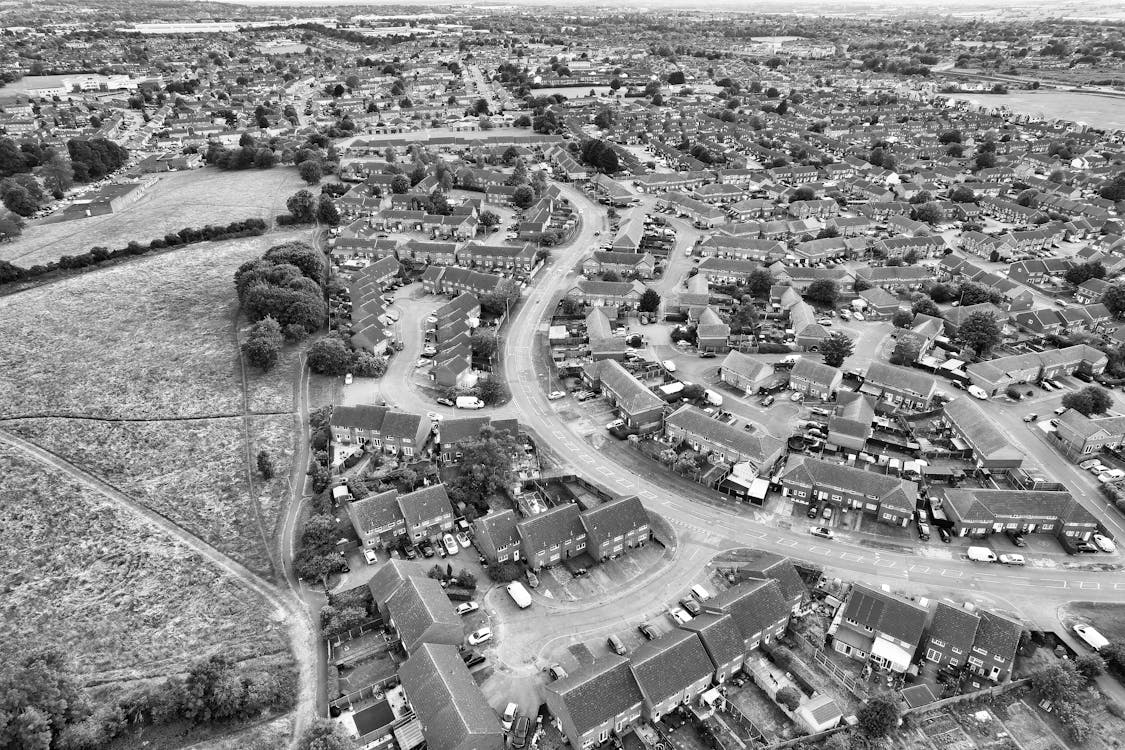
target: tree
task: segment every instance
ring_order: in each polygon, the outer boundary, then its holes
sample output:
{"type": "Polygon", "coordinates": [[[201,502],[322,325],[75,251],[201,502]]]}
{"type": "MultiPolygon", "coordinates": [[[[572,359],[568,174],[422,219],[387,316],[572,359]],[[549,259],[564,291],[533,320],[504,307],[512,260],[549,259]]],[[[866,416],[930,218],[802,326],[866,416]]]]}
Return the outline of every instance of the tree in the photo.
{"type": "Polygon", "coordinates": [[[1092,261],[1072,266],[1066,271],[1065,276],[1066,281],[1073,285],[1077,286],[1092,278],[1101,279],[1105,278],[1107,271],[1104,265],[1099,261],[1092,261]]]}
{"type": "Polygon", "coordinates": [[[263,449],[257,455],[256,461],[257,467],[263,478],[267,480],[272,479],[275,474],[275,464],[269,452],[263,449]]]}
{"type": "Polygon", "coordinates": [[[928,289],[928,296],[935,302],[940,304],[950,302],[958,298],[959,292],[958,288],[949,284],[941,283],[932,284],[928,289]]]}
{"type": "Polygon", "coordinates": [[[1085,682],[1073,662],[1064,660],[1055,662],[1048,666],[1032,674],[1030,679],[1033,688],[1044,698],[1055,703],[1069,703],[1076,700],[1085,682]]]}
{"type": "Polygon", "coordinates": [[[335,202],[329,194],[321,194],[318,199],[316,210],[316,218],[320,223],[335,226],[340,224],[341,220],[340,214],[335,202]]]}
{"type": "Polygon", "coordinates": [[[995,153],[987,151],[978,151],[974,159],[975,166],[977,170],[995,167],[996,163],[995,153]]]}
{"type": "Polygon", "coordinates": [[[530,186],[526,185],[520,185],[514,190],[511,201],[517,207],[525,209],[531,206],[535,199],[534,192],[530,186]]]}
{"type": "Polygon", "coordinates": [[[873,284],[862,276],[857,276],[853,284],[853,291],[857,293],[871,289],[873,284]]]}
{"type": "Polygon", "coordinates": [[[650,288],[646,288],[639,301],[639,312],[657,312],[661,303],[661,295],[654,289],[650,288]]]}
{"type": "Polygon", "coordinates": [[[890,362],[895,365],[908,366],[916,362],[920,354],[921,349],[920,344],[916,336],[912,335],[907,335],[902,337],[897,341],[890,357],[890,362]]]}
{"type": "Polygon", "coordinates": [[[977,198],[973,190],[963,185],[959,185],[950,191],[949,197],[952,202],[961,203],[977,203],[977,198]]]}
{"type": "MultiPolygon", "coordinates": [[[[769,271],[763,268],[758,268],[751,272],[746,281],[746,286],[749,293],[755,297],[761,298],[768,296],[773,284],[773,279],[769,271]]],[[[1125,295],[1123,295],[1123,301],[1125,301],[1125,295]]]]}
{"type": "Polygon", "coordinates": [[[90,711],[86,698],[73,678],[65,657],[61,652],[41,647],[26,649],[15,649],[0,674],[0,746],[13,749],[44,750],[57,747],[56,741],[66,726],[79,723],[89,715],[90,711]]]}
{"type": "Polygon", "coordinates": [[[603,108],[594,116],[594,124],[599,128],[604,130],[608,129],[613,125],[614,119],[613,109],[608,108],[603,108]]]}
{"type": "Polygon", "coordinates": [[[840,331],[835,331],[824,338],[820,345],[825,364],[834,367],[840,367],[846,358],[854,352],[854,343],[847,335],[840,331]]]}
{"type": "Polygon", "coordinates": [[[311,185],[318,184],[322,177],[323,172],[321,163],[313,159],[308,159],[298,164],[298,172],[301,178],[307,183],[311,185]]]}
{"type": "Polygon", "coordinates": [[[937,202],[929,202],[916,207],[913,212],[915,220],[927,223],[932,225],[944,221],[945,217],[945,212],[937,202]]]}
{"type": "Polygon", "coordinates": [[[523,185],[528,183],[528,172],[527,167],[522,158],[516,160],[512,175],[507,179],[507,184],[511,186],[516,186],[523,185]]]}
{"type": "Polygon", "coordinates": [[[1075,410],[1088,417],[1094,414],[1100,414],[1106,412],[1112,404],[1112,399],[1105,389],[1091,385],[1080,390],[1071,392],[1065,395],[1062,400],[1062,406],[1075,410]]]}
{"type": "Polygon", "coordinates": [[[865,703],[857,713],[858,725],[867,736],[874,738],[886,737],[897,725],[899,720],[899,713],[896,705],[890,698],[883,696],[874,696],[865,703]]]}
{"type": "Polygon", "coordinates": [[[896,328],[908,328],[912,323],[915,315],[910,311],[903,309],[899,309],[894,314],[892,318],[892,325],[896,328]]]}
{"type": "Polygon", "coordinates": [[[344,375],[348,372],[352,361],[351,353],[345,344],[338,338],[327,338],[316,342],[309,348],[307,359],[310,369],[317,374],[336,376],[344,375]]]}
{"type": "Polygon", "coordinates": [[[356,744],[347,734],[342,725],[337,721],[319,718],[315,718],[305,729],[297,741],[295,750],[355,750],[356,744]]]}
{"type": "Polygon", "coordinates": [[[777,703],[785,707],[790,711],[794,711],[800,706],[801,698],[801,693],[795,688],[791,686],[786,686],[777,692],[774,698],[777,703]]]}
{"type": "Polygon", "coordinates": [[[27,188],[19,184],[0,185],[0,199],[5,207],[17,215],[24,217],[29,217],[36,213],[39,207],[38,202],[27,188]]]}
{"type": "Polygon", "coordinates": [[[488,330],[475,329],[472,333],[470,339],[472,355],[475,358],[481,360],[491,360],[498,350],[498,344],[496,334],[488,330]]]}
{"type": "Polygon", "coordinates": [[[993,314],[985,311],[979,311],[972,314],[962,322],[957,331],[955,339],[958,343],[970,347],[979,355],[983,355],[1000,342],[1001,336],[1000,326],[993,314]]]}
{"type": "Polygon", "coordinates": [[[1103,294],[1101,302],[1111,314],[1118,318],[1125,313],[1125,282],[1119,282],[1110,285],[1103,294]]]}
{"type": "Polygon", "coordinates": [[[387,360],[370,352],[364,351],[355,351],[352,356],[352,360],[350,369],[354,376],[376,378],[380,377],[385,373],[387,366],[387,360]]]}
{"type": "Polygon", "coordinates": [[[982,285],[969,282],[961,284],[959,291],[960,306],[970,306],[980,304],[991,301],[992,297],[990,290],[982,285]]]}
{"type": "Polygon", "coordinates": [[[500,216],[494,212],[486,209],[481,212],[478,218],[479,225],[490,228],[499,224],[501,220],[500,216]]]}
{"type": "Polygon", "coordinates": [[[316,206],[316,202],[312,193],[307,190],[302,189],[287,199],[286,206],[290,214],[296,223],[310,223],[315,219],[316,206]]]}
{"type": "Polygon", "coordinates": [[[406,194],[411,186],[410,178],[404,174],[396,174],[392,179],[390,183],[391,191],[396,194],[406,194]]]}
{"type": "Polygon", "coordinates": [[[71,188],[73,184],[73,170],[70,164],[55,153],[39,168],[39,173],[47,189],[53,194],[58,196],[71,188]]]}
{"type": "Polygon", "coordinates": [[[1097,653],[1083,653],[1076,657],[1074,664],[1078,672],[1085,680],[1088,683],[1092,681],[1097,677],[1105,672],[1107,664],[1105,659],[1097,653]]]}
{"type": "Polygon", "coordinates": [[[521,450],[517,440],[510,432],[497,430],[490,426],[484,426],[476,438],[460,443],[462,457],[458,464],[459,474],[447,483],[450,496],[454,501],[472,504],[482,511],[488,508],[488,498],[505,488],[513,481],[512,458],[521,450]]]}
{"type": "Polygon", "coordinates": [[[810,284],[807,288],[804,294],[805,299],[813,303],[819,304],[828,307],[833,307],[837,304],[839,297],[839,291],[836,282],[831,279],[818,279],[810,284]]]}
{"type": "Polygon", "coordinates": [[[499,403],[506,397],[507,393],[502,381],[499,379],[489,379],[478,382],[476,389],[477,396],[487,405],[491,405],[499,403]]]}
{"type": "Polygon", "coordinates": [[[266,317],[253,325],[247,340],[242,346],[242,350],[250,364],[264,371],[269,371],[275,365],[284,342],[281,326],[273,317],[266,317]]]}
{"type": "Polygon", "coordinates": [[[668,74],[667,81],[670,85],[684,85],[686,80],[684,73],[680,70],[673,70],[668,74]]]}

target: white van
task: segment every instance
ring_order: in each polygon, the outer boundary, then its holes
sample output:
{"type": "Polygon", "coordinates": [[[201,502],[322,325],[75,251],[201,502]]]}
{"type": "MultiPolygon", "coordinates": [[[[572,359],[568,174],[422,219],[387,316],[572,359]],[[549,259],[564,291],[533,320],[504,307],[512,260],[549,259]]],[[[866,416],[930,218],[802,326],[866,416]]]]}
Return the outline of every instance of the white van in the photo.
{"type": "Polygon", "coordinates": [[[704,602],[712,598],[711,594],[704,586],[697,584],[691,587],[691,592],[693,596],[701,602],[704,602]]]}
{"type": "Polygon", "coordinates": [[[1098,631],[1088,624],[1077,624],[1072,627],[1074,631],[1093,651],[1098,651],[1108,645],[1109,641],[1098,631]]]}
{"type": "Polygon", "coordinates": [[[473,396],[457,396],[455,403],[456,408],[463,409],[482,409],[485,405],[483,401],[477,397],[473,396]]]}
{"type": "Polygon", "coordinates": [[[997,562],[999,557],[990,549],[986,547],[972,546],[966,550],[967,555],[970,560],[980,562],[997,562]]]}

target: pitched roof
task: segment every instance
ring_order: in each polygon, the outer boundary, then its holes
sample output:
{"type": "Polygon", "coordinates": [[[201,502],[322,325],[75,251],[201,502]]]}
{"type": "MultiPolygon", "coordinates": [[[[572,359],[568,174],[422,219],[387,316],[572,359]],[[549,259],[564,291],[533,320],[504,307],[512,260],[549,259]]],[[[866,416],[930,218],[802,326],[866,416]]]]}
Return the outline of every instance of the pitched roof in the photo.
{"type": "Polygon", "coordinates": [[[663,408],[665,402],[645,386],[615,360],[606,359],[594,363],[593,369],[601,383],[613,391],[618,400],[618,406],[628,413],[633,414],[647,410],[663,408]]]}
{"type": "Polygon", "coordinates": [[[517,526],[521,540],[532,551],[543,550],[566,539],[585,533],[580,517],[580,509],[576,503],[567,503],[519,521],[517,526]]]}
{"type": "Polygon", "coordinates": [[[775,579],[758,581],[746,581],[721,593],[705,604],[706,611],[730,614],[744,639],[748,639],[772,626],[790,613],[790,606],[782,595],[780,585],[775,579]]]}
{"type": "Polygon", "coordinates": [[[387,527],[404,518],[396,500],[398,494],[396,490],[389,490],[368,496],[360,500],[352,500],[347,507],[347,513],[357,531],[365,532],[387,527]]]}
{"type": "Polygon", "coordinates": [[[977,615],[959,607],[954,607],[943,602],[938,602],[929,630],[930,638],[938,640],[950,647],[960,650],[964,654],[972,647],[981,620],[977,615]]]}
{"type": "Polygon", "coordinates": [[[895,508],[905,506],[908,512],[913,511],[917,497],[917,484],[910,481],[858,468],[804,456],[794,456],[781,477],[783,482],[791,482],[810,487],[834,489],[877,499],[882,503],[891,502],[895,508]]]}
{"type": "Polygon", "coordinates": [[[720,368],[724,370],[729,370],[752,380],[758,380],[773,374],[773,365],[736,350],[730,350],[721,363],[720,368]]]}
{"type": "Polygon", "coordinates": [[[452,514],[453,510],[445,488],[444,484],[436,484],[416,490],[398,497],[398,503],[404,517],[409,525],[417,525],[431,520],[446,513],[452,514]]]}
{"type": "Polygon", "coordinates": [[[408,651],[412,650],[424,636],[427,630],[436,624],[455,626],[459,633],[462,626],[459,617],[453,608],[452,603],[439,583],[434,579],[422,576],[409,576],[403,581],[401,586],[390,596],[386,604],[396,629],[408,651]]]}
{"type": "Polygon", "coordinates": [[[829,388],[843,376],[838,369],[803,356],[794,365],[791,372],[791,378],[799,378],[824,388],[829,388]]]}
{"type": "Polygon", "coordinates": [[[692,435],[696,435],[722,448],[728,449],[749,457],[754,463],[759,465],[776,460],[785,447],[784,441],[771,435],[763,430],[747,431],[733,427],[712,417],[693,405],[685,404],[665,419],[666,425],[683,430],[692,435]]]}
{"type": "Polygon", "coordinates": [[[421,724],[428,746],[434,748],[450,748],[459,747],[475,738],[474,748],[481,750],[501,750],[504,746],[503,735],[496,713],[492,710],[454,646],[430,644],[423,644],[400,668],[399,673],[405,692],[421,724]]]}
{"type": "Polygon", "coordinates": [[[641,692],[650,704],[656,704],[682,692],[688,686],[709,676],[712,671],[711,661],[697,635],[693,632],[677,629],[642,645],[631,655],[630,666],[641,692]]]}
{"type": "Polygon", "coordinates": [[[609,541],[629,533],[649,523],[647,512],[638,497],[634,496],[605,502],[582,513],[580,517],[592,543],[597,544],[609,541]]]}
{"type": "Polygon", "coordinates": [[[642,704],[643,698],[626,658],[615,655],[608,655],[587,666],[582,667],[566,678],[547,684],[546,690],[557,695],[565,705],[578,732],[582,734],[642,704]]]}
{"type": "Polygon", "coordinates": [[[989,655],[1001,657],[1009,668],[1014,662],[1023,627],[1020,623],[998,614],[983,609],[980,613],[980,623],[973,646],[987,651],[989,655]]]}
{"type": "Polygon", "coordinates": [[[512,509],[495,510],[484,516],[476,519],[473,523],[478,536],[486,536],[495,548],[500,549],[518,544],[520,539],[517,529],[517,518],[515,513],[512,509]]]}
{"type": "Polygon", "coordinates": [[[870,383],[874,385],[902,391],[928,398],[932,397],[936,387],[936,378],[921,372],[876,361],[872,361],[869,366],[865,376],[865,384],[870,383]]]}
{"type": "Polygon", "coordinates": [[[878,633],[882,633],[917,647],[922,635],[928,613],[925,608],[917,604],[860,584],[854,584],[845,605],[844,619],[856,622],[878,633]]]}
{"type": "Polygon", "coordinates": [[[679,627],[685,630],[696,632],[711,660],[713,667],[717,668],[738,660],[744,656],[742,635],[733,618],[727,614],[702,613],[679,627]]]}
{"type": "Polygon", "coordinates": [[[944,405],[944,416],[964,434],[976,452],[983,458],[989,460],[1017,460],[1023,458],[1023,454],[1019,449],[1012,447],[1010,439],[1002,430],[997,427],[993,417],[985,413],[967,398],[955,398],[944,405]]]}

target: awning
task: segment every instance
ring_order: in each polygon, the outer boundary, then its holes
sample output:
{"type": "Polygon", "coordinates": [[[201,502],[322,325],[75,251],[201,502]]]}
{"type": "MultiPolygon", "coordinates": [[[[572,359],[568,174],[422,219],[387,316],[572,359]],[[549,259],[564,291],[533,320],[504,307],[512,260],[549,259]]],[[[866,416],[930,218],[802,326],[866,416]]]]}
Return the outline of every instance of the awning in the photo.
{"type": "Polygon", "coordinates": [[[882,389],[875,385],[865,382],[860,388],[860,392],[871,395],[878,396],[882,393],[882,389]]]}
{"type": "Polygon", "coordinates": [[[871,653],[873,657],[878,657],[887,661],[895,671],[905,671],[910,664],[912,655],[900,647],[880,637],[876,637],[872,647],[871,653]]]}

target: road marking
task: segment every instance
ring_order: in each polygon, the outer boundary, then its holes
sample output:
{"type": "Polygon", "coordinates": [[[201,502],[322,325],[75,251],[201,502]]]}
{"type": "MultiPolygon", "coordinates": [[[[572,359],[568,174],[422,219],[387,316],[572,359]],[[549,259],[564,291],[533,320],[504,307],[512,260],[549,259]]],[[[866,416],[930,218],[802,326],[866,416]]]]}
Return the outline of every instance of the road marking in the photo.
{"type": "Polygon", "coordinates": [[[794,547],[798,544],[797,540],[788,539],[776,539],[775,543],[781,546],[794,547]]]}
{"type": "Polygon", "coordinates": [[[861,561],[865,559],[863,556],[856,553],[848,552],[842,552],[841,555],[841,559],[852,561],[861,561]]]}
{"type": "Polygon", "coordinates": [[[649,490],[645,490],[639,493],[639,494],[647,499],[656,499],[657,495],[649,490]]]}
{"type": "Polygon", "coordinates": [[[590,464],[595,463],[595,459],[591,456],[587,454],[580,454],[579,458],[586,463],[590,464]]]}
{"type": "Polygon", "coordinates": [[[928,566],[911,565],[908,570],[913,572],[924,573],[928,573],[930,569],[928,566]]]}
{"type": "Polygon", "coordinates": [[[1051,588],[1066,588],[1068,583],[1064,580],[1054,579],[1040,579],[1039,584],[1051,588]]]}
{"type": "Polygon", "coordinates": [[[828,548],[817,546],[813,546],[808,548],[809,552],[817,554],[830,554],[831,552],[828,548]]]}
{"type": "Polygon", "coordinates": [[[604,476],[612,476],[613,472],[607,468],[603,466],[598,466],[596,471],[604,476]]]}
{"type": "Polygon", "coordinates": [[[1077,582],[1078,587],[1081,589],[1091,589],[1096,590],[1100,589],[1100,582],[1084,582],[1077,582]]]}
{"type": "Polygon", "coordinates": [[[879,567],[890,568],[896,567],[896,563],[891,560],[880,559],[876,558],[874,561],[874,564],[879,567]]]}
{"type": "Polygon", "coordinates": [[[939,574],[945,577],[958,578],[963,577],[963,572],[958,570],[950,570],[942,569],[939,574]]]}
{"type": "Polygon", "coordinates": [[[631,486],[631,481],[623,478],[617,478],[616,481],[619,485],[627,486],[631,486]]]}

